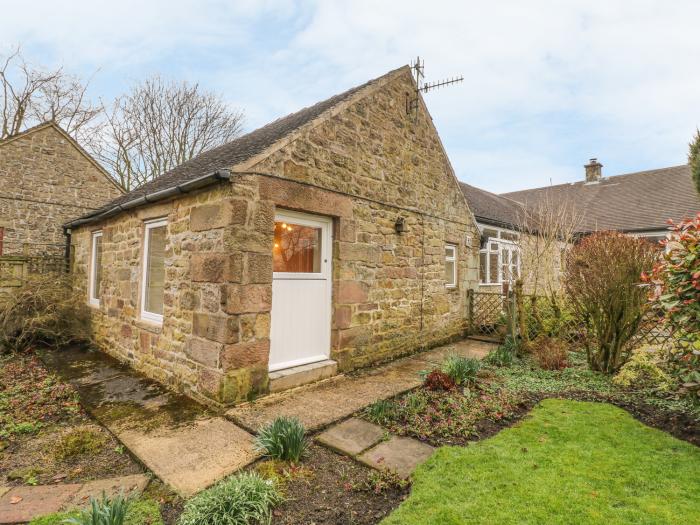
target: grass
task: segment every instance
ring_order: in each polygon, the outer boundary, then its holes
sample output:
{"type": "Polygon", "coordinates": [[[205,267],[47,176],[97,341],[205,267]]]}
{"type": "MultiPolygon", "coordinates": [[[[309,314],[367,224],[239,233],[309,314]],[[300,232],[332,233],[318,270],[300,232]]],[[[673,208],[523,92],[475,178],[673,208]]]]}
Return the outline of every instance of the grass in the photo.
{"type": "Polygon", "coordinates": [[[491,438],[467,447],[443,447],[415,472],[412,493],[402,505],[383,521],[381,525],[534,524],[623,524],[693,523],[700,515],[700,477],[700,449],[660,431],[644,426],[622,409],[606,404],[549,399],[539,404],[525,420],[491,438]]]}
{"type": "Polygon", "coordinates": [[[62,435],[54,447],[53,453],[56,460],[61,461],[77,456],[87,454],[94,454],[107,444],[107,437],[95,430],[88,427],[78,427],[73,429],[62,435]]]}

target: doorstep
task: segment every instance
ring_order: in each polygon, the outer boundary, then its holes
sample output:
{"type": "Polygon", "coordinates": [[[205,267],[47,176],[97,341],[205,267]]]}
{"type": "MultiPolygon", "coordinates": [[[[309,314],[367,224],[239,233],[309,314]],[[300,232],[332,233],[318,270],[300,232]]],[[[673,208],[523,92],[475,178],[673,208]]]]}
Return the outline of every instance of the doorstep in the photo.
{"type": "Polygon", "coordinates": [[[269,389],[270,393],[274,393],[279,392],[332,377],[337,374],[337,362],[333,360],[324,360],[322,361],[298,366],[272,372],[269,373],[269,389]]]}

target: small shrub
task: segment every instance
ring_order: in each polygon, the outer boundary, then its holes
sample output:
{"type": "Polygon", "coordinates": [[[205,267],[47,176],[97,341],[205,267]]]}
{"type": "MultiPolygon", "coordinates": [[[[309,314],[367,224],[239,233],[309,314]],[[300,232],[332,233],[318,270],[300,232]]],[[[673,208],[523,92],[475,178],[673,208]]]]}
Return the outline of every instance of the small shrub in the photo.
{"type": "Polygon", "coordinates": [[[431,391],[449,391],[454,389],[456,385],[453,379],[443,371],[437,369],[432,371],[425,376],[424,383],[425,388],[431,391]]]}
{"type": "Polygon", "coordinates": [[[381,494],[390,490],[402,491],[407,489],[410,485],[410,479],[401,477],[394,471],[380,470],[378,471],[372,471],[365,482],[363,488],[377,494],[381,494]]]}
{"type": "Polygon", "coordinates": [[[635,350],[631,357],[628,361],[613,378],[613,383],[628,389],[645,390],[651,390],[663,393],[667,393],[673,391],[676,385],[671,376],[665,372],[663,368],[664,362],[664,352],[661,347],[653,346],[647,346],[635,350]]]}
{"type": "Polygon", "coordinates": [[[78,427],[62,435],[58,441],[54,446],[53,455],[59,462],[77,456],[87,454],[93,454],[99,451],[107,443],[107,438],[99,432],[90,428],[78,427]]]}
{"type": "Polygon", "coordinates": [[[90,498],[90,508],[81,512],[78,516],[67,519],[64,523],[76,525],[125,525],[126,514],[130,504],[129,500],[120,495],[110,498],[103,493],[101,499],[90,498]]]}
{"type": "Polygon", "coordinates": [[[196,495],[186,503],[183,512],[178,521],[178,525],[234,525],[267,524],[271,523],[271,508],[283,501],[273,481],[263,479],[258,473],[243,473],[234,476],[196,495]]]}
{"type": "Polygon", "coordinates": [[[481,366],[480,361],[474,358],[469,358],[455,355],[451,355],[446,358],[442,365],[441,370],[451,378],[455,385],[460,386],[467,386],[476,383],[477,374],[481,366]]]}
{"type": "Polygon", "coordinates": [[[545,370],[560,370],[568,367],[568,351],[567,344],[562,340],[543,335],[536,338],[530,345],[532,356],[540,367],[545,370]]]}
{"type": "Polygon", "coordinates": [[[380,425],[386,424],[394,415],[396,410],[394,404],[388,400],[379,400],[365,408],[365,414],[368,420],[380,425]]]}
{"type": "Polygon", "coordinates": [[[0,352],[25,350],[36,344],[41,344],[58,346],[72,341],[88,339],[89,316],[84,298],[74,290],[70,277],[62,274],[46,274],[27,278],[12,293],[4,294],[0,303],[0,352]]]}
{"type": "Polygon", "coordinates": [[[261,429],[257,438],[256,445],[266,456],[276,459],[285,461],[298,462],[306,450],[308,444],[305,435],[305,429],[302,423],[296,417],[279,417],[261,429]]]}
{"type": "Polygon", "coordinates": [[[650,270],[658,254],[657,247],[645,240],[616,232],[607,231],[591,234],[568,250],[565,268],[565,280],[566,290],[577,321],[583,328],[583,343],[591,369],[611,374],[617,371],[628,359],[630,352],[630,342],[639,328],[646,309],[647,291],[641,284],[641,274],[650,270]]]}

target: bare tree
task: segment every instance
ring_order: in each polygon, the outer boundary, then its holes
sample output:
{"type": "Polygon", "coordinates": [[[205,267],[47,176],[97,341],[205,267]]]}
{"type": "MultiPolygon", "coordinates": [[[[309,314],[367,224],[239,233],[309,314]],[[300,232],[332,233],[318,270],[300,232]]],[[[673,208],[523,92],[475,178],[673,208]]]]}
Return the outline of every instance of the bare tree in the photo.
{"type": "Polygon", "coordinates": [[[34,125],[53,120],[78,140],[91,137],[94,127],[98,125],[102,109],[99,105],[94,105],[85,97],[88,83],[75,76],[67,74],[60,68],[48,71],[32,66],[26,62],[19,48],[0,58],[0,140],[11,137],[34,125]]]}
{"type": "Polygon", "coordinates": [[[229,108],[219,95],[202,90],[196,83],[166,81],[157,75],[133,87],[129,93],[116,99],[110,109],[106,111],[106,120],[99,145],[91,149],[127,191],[133,189],[188,160],[200,153],[227,142],[240,135],[243,123],[243,112],[229,108]]]}

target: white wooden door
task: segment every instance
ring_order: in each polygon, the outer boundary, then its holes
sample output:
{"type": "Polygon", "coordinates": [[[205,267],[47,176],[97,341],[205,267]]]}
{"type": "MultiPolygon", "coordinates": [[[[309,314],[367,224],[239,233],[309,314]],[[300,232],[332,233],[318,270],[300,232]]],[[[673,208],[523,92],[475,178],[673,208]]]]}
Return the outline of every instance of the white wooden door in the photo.
{"type": "Polygon", "coordinates": [[[328,218],[288,211],[279,211],[275,218],[275,231],[273,251],[273,272],[270,357],[269,362],[270,371],[283,369],[328,359],[330,351],[331,317],[331,299],[332,221],[328,218]]]}

